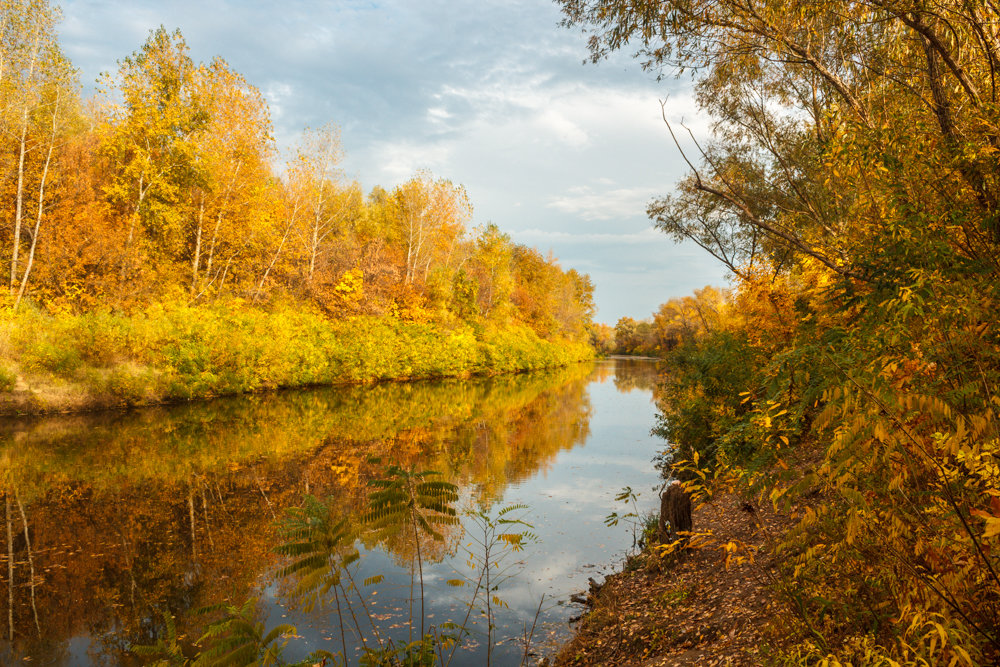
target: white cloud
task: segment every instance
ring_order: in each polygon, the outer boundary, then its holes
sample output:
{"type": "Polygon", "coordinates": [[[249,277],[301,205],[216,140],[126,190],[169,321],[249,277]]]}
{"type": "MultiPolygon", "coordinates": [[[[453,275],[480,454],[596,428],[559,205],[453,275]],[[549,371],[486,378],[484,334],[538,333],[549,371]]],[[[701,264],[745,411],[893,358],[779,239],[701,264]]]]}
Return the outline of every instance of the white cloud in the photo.
{"type": "Polygon", "coordinates": [[[590,244],[594,243],[605,244],[611,243],[620,244],[643,244],[663,240],[663,235],[652,227],[648,227],[639,232],[633,233],[584,233],[568,231],[529,229],[513,232],[517,239],[531,243],[543,243],[560,242],[570,244],[590,244]]]}
{"type": "Polygon", "coordinates": [[[268,103],[272,118],[276,123],[280,122],[285,117],[285,106],[292,98],[294,91],[293,87],[287,83],[281,82],[271,82],[265,89],[261,91],[268,103]]]}
{"type": "Polygon", "coordinates": [[[563,195],[552,198],[547,205],[552,208],[589,220],[610,220],[644,215],[647,202],[656,192],[655,188],[644,187],[626,188],[621,187],[596,190],[586,185],[570,189],[563,195]]]}
{"type": "Polygon", "coordinates": [[[543,112],[537,118],[536,123],[540,130],[539,134],[543,136],[549,133],[553,134],[562,142],[572,147],[580,147],[588,143],[588,134],[577,124],[558,111],[550,109],[543,112]]]}
{"type": "Polygon", "coordinates": [[[437,144],[400,141],[396,142],[387,141],[375,144],[370,150],[374,161],[379,165],[383,178],[367,185],[371,186],[377,183],[386,187],[402,183],[420,169],[428,169],[437,176],[447,176],[447,166],[450,162],[451,146],[444,142],[437,144]]]}
{"type": "Polygon", "coordinates": [[[430,121],[435,122],[446,121],[454,116],[444,107],[432,107],[427,109],[427,116],[430,121]]]}

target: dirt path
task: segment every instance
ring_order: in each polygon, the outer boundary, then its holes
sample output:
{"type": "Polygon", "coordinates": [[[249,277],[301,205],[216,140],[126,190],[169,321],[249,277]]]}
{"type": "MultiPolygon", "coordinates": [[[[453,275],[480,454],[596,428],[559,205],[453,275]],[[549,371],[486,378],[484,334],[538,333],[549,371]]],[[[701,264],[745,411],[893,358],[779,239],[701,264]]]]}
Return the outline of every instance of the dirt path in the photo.
{"type": "Polygon", "coordinates": [[[661,561],[648,552],[631,559],[623,572],[610,577],[594,599],[594,608],[580,620],[576,637],[561,650],[552,664],[561,666],[580,665],[612,665],[648,667],[674,665],[761,665],[773,651],[781,627],[787,627],[787,610],[778,598],[774,584],[774,562],[769,554],[769,536],[778,534],[786,525],[786,519],[765,508],[757,512],[730,495],[696,509],[693,516],[694,532],[711,532],[710,544],[689,550],[672,562],[661,561]],[[732,552],[727,566],[726,543],[736,541],[749,548],[732,552]]]}

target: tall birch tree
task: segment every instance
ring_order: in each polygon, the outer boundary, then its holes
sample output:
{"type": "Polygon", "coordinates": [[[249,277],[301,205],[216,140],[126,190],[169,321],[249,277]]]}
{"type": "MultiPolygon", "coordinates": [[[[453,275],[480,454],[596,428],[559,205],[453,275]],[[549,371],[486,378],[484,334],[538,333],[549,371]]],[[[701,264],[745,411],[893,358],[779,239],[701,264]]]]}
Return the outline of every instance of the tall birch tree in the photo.
{"type": "Polygon", "coordinates": [[[58,106],[48,93],[51,89],[53,81],[65,76],[69,68],[59,49],[55,28],[59,15],[58,10],[45,0],[1,0],[0,5],[0,128],[3,132],[3,142],[13,142],[13,160],[10,167],[14,181],[13,210],[11,217],[11,248],[9,258],[9,288],[13,292],[18,284],[23,238],[32,197],[29,192],[33,153],[44,152],[45,134],[35,132],[39,124],[46,125],[38,116],[51,116],[58,106]]]}

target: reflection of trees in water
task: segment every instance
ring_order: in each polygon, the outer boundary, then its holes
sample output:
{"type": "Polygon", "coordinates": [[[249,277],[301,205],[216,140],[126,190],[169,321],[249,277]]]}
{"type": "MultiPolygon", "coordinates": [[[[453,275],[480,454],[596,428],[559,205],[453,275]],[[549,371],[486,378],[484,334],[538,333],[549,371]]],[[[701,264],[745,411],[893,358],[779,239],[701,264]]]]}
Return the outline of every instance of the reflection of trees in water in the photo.
{"type": "Polygon", "coordinates": [[[614,384],[619,391],[626,393],[635,390],[654,391],[658,383],[658,374],[659,362],[643,359],[633,359],[614,358],[614,384]]]}
{"type": "Polygon", "coordinates": [[[601,384],[605,383],[614,376],[614,361],[608,360],[602,360],[595,364],[594,368],[589,381],[601,384]]]}
{"type": "MultiPolygon", "coordinates": [[[[127,484],[98,492],[84,484],[70,483],[40,495],[26,509],[38,580],[37,605],[45,645],[57,645],[72,635],[91,635],[109,653],[108,664],[116,664],[125,658],[117,654],[129,638],[146,638],[153,607],[159,604],[180,614],[207,601],[219,601],[239,590],[244,594],[271,560],[265,536],[272,518],[254,480],[256,470],[242,469],[229,474],[173,482],[154,489],[127,484]]],[[[26,645],[36,633],[32,623],[24,542],[15,542],[15,642],[20,653],[31,649],[26,645]]],[[[6,600],[2,606],[5,618],[10,610],[6,600]]],[[[186,631],[184,620],[178,625],[186,631]]]]}
{"type": "MultiPolygon", "coordinates": [[[[167,608],[177,615],[178,633],[196,637],[200,622],[184,612],[223,600],[243,600],[272,566],[273,520],[286,508],[300,503],[304,493],[335,496],[345,507],[359,509],[365,500],[367,482],[381,469],[367,461],[373,454],[402,465],[438,470],[485,501],[499,497],[505,487],[549,465],[558,452],[581,443],[587,438],[591,409],[585,392],[590,367],[577,366],[557,371],[487,379],[384,385],[261,396],[137,412],[28,421],[0,426],[0,510],[9,503],[10,542],[4,535],[0,567],[0,619],[13,618],[14,646],[0,642],[0,655],[45,657],[57,665],[68,637],[90,635],[99,646],[91,659],[116,664],[132,659],[123,652],[129,640],[148,644],[159,621],[154,608],[167,608]],[[43,640],[33,620],[32,594],[43,640]],[[25,511],[23,527],[19,518],[17,497],[25,511]],[[7,571],[13,557],[14,577],[7,571]]],[[[408,561],[406,541],[400,541],[397,558],[408,561]]]]}

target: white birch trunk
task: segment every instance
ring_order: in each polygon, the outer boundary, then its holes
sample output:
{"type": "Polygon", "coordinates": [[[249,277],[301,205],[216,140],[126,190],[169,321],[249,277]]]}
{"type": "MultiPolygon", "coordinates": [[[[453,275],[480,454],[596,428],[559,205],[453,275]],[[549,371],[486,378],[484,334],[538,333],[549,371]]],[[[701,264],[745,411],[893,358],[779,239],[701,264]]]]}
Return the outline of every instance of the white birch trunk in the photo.
{"type": "Polygon", "coordinates": [[[31,244],[27,264],[23,274],[14,307],[16,311],[24,295],[32,267],[40,232],[41,224],[44,212],[45,188],[54,150],[57,131],[60,93],[57,92],[53,110],[52,130],[45,163],[39,186],[37,205],[37,214],[31,240],[31,244]]]}

